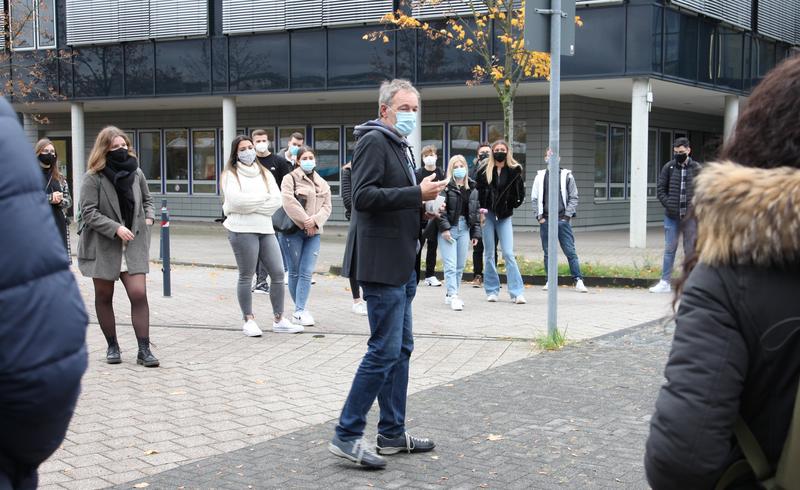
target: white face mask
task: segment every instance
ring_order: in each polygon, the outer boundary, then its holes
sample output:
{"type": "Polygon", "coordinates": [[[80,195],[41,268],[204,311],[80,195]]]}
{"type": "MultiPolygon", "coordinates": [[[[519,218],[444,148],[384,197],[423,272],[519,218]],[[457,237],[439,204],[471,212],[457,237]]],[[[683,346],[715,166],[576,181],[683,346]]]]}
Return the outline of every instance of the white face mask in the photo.
{"type": "Polygon", "coordinates": [[[437,158],[438,157],[431,155],[430,155],[423,157],[423,159],[424,165],[427,170],[431,170],[435,169],[437,158]]]}
{"type": "Polygon", "coordinates": [[[259,153],[263,154],[268,152],[269,148],[269,146],[268,142],[260,142],[256,144],[255,145],[255,149],[257,153],[259,153]]]}
{"type": "Polygon", "coordinates": [[[239,162],[249,166],[255,161],[256,157],[256,151],[253,149],[248,149],[237,152],[239,162]]]}

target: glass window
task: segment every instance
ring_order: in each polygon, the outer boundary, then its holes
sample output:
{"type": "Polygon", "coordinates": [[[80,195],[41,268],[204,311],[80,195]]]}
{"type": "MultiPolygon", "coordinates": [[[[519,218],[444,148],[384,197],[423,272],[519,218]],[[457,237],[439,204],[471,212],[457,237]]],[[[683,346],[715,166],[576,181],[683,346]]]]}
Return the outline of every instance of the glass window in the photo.
{"type": "Polygon", "coordinates": [[[156,89],[158,94],[195,93],[202,93],[210,91],[210,70],[209,41],[204,39],[167,42],[156,43],[156,89]]]}
{"type": "Polygon", "coordinates": [[[192,163],[193,171],[192,194],[215,194],[217,189],[217,169],[216,156],[217,152],[216,137],[216,131],[212,129],[210,130],[192,130],[192,163]]]}
{"type": "Polygon", "coordinates": [[[663,56],[663,30],[664,10],[661,6],[653,8],[653,37],[652,50],[653,54],[652,63],[652,68],[654,72],[661,73],[663,68],[662,66],[663,56]]]}
{"type": "Polygon", "coordinates": [[[326,31],[293,31],[291,35],[291,89],[325,88],[326,48],[326,31]]]}
{"type": "Polygon", "coordinates": [[[9,29],[12,40],[12,45],[14,49],[35,49],[36,45],[35,6],[35,0],[17,0],[10,3],[10,24],[9,29]]]}
{"type": "Polygon", "coordinates": [[[654,129],[649,129],[648,136],[648,186],[647,193],[648,197],[656,197],[656,184],[660,167],[658,159],[658,131],[654,129]]]}
{"type": "MultiPolygon", "coordinates": [[[[288,88],[289,46],[289,37],[285,34],[270,34],[254,36],[230,37],[230,82],[232,91],[243,91],[281,89],[288,88]]],[[[305,55],[296,57],[297,64],[305,64],[307,61],[305,55]]],[[[324,58],[321,63],[324,67],[324,58]]]]}
{"type": "MultiPolygon", "coordinates": [[[[446,171],[448,162],[445,158],[445,155],[443,150],[444,144],[444,124],[434,124],[432,125],[422,125],[421,130],[421,145],[420,152],[425,146],[433,145],[437,150],[438,161],[437,164],[446,171]]],[[[472,162],[468,160],[468,164],[472,166],[472,162]]],[[[420,162],[416,163],[421,166],[420,162]]]]}
{"type": "Polygon", "coordinates": [[[189,160],[188,141],[188,131],[184,129],[165,130],[164,137],[166,148],[165,154],[166,168],[166,193],[188,193],[188,164],[189,160]]]}
{"type": "MultiPolygon", "coordinates": [[[[513,149],[512,153],[515,160],[525,167],[526,160],[527,144],[527,130],[525,121],[514,121],[513,149]]],[[[504,130],[502,122],[491,122],[487,124],[487,139],[490,144],[497,140],[504,139],[504,130]]]]}
{"type": "Polygon", "coordinates": [[[84,47],[77,50],[72,60],[74,69],[75,95],[79,97],[95,97],[122,96],[123,60],[122,46],[118,45],[100,47],[84,47]]]}
{"type": "Polygon", "coordinates": [[[605,124],[595,124],[595,181],[594,197],[603,199],[607,197],[607,176],[608,154],[608,126],[605,124]]]}
{"type": "Polygon", "coordinates": [[[396,77],[403,78],[411,80],[415,80],[416,46],[416,40],[417,32],[414,30],[400,30],[395,33],[397,45],[396,60],[396,77]]]}
{"type": "Polygon", "coordinates": [[[609,141],[609,197],[613,199],[625,199],[626,171],[626,128],[621,126],[611,126],[609,141]]]}
{"type": "Polygon", "coordinates": [[[451,124],[449,127],[449,157],[459,154],[463,155],[468,162],[474,161],[477,156],[477,150],[481,140],[481,123],[473,123],[471,124],[451,124]]]}
{"type": "Polygon", "coordinates": [[[715,57],[717,39],[715,35],[715,25],[707,21],[700,19],[699,21],[699,47],[698,51],[699,55],[698,76],[698,81],[709,83],[713,83],[715,79],[716,55],[715,57]]]}
{"type": "Polygon", "coordinates": [[[388,34],[389,42],[385,43],[380,40],[372,42],[363,40],[362,36],[375,30],[375,27],[344,29],[328,29],[328,87],[365,86],[373,87],[381,81],[394,78],[394,51],[393,34],[388,34]]]}
{"type": "Polygon", "coordinates": [[[659,156],[658,160],[659,164],[659,172],[661,167],[672,159],[673,148],[672,144],[674,140],[672,131],[666,130],[661,130],[659,136],[660,140],[659,145],[659,156]]]}
{"type": "MultiPolygon", "coordinates": [[[[440,40],[430,40],[423,33],[418,33],[417,74],[418,82],[435,82],[462,81],[472,79],[472,67],[481,62],[480,54],[476,53],[466,53],[440,40]]],[[[431,21],[431,25],[438,29],[446,27],[444,21],[431,21]]]]}
{"type": "Polygon", "coordinates": [[[138,146],[137,151],[141,169],[147,179],[149,191],[156,193],[161,193],[161,131],[139,131],[138,146]]]}
{"type": "Polygon", "coordinates": [[[660,42],[660,38],[656,38],[656,32],[653,25],[654,11],[660,10],[649,5],[643,6],[628,5],[627,10],[627,21],[626,28],[628,32],[626,38],[627,45],[626,48],[626,70],[629,72],[650,72],[652,68],[653,58],[653,47],[656,39],[660,42]]]}
{"type": "Polygon", "coordinates": [[[313,128],[313,141],[316,158],[316,169],[320,176],[330,183],[333,194],[338,194],[339,190],[339,173],[341,161],[340,146],[340,131],[339,127],[333,127],[329,128],[313,128]]]}
{"type": "Polygon", "coordinates": [[[41,49],[46,48],[56,48],[56,17],[55,0],[35,0],[37,8],[36,12],[38,31],[37,47],[41,49]]]}
{"type": "Polygon", "coordinates": [[[226,36],[212,38],[211,42],[212,52],[212,77],[213,91],[218,92],[228,92],[228,77],[229,71],[228,42],[230,38],[226,36]]]}
{"type": "Polygon", "coordinates": [[[685,15],[673,10],[666,10],[666,24],[664,58],[664,73],[673,76],[694,80],[697,76],[697,54],[698,32],[697,17],[685,15]]]}
{"type": "Polygon", "coordinates": [[[760,79],[762,77],[775,66],[776,52],[776,46],[774,42],[763,39],[758,40],[758,75],[760,79]]]}
{"type": "MultiPolygon", "coordinates": [[[[302,134],[306,138],[306,127],[297,126],[299,127],[280,127],[279,132],[280,144],[279,151],[284,151],[288,148],[288,143],[293,133],[298,133],[302,134]]],[[[304,143],[308,143],[305,140],[304,143]]]]}
{"type": "MultiPolygon", "coordinates": [[[[345,128],[345,154],[344,163],[352,162],[356,143],[356,140],[354,134],[354,127],[350,126],[345,128]]],[[[422,130],[424,135],[424,125],[422,130]]]]}
{"type": "Polygon", "coordinates": [[[128,44],[124,45],[125,57],[125,71],[126,91],[127,95],[154,95],[154,47],[152,43],[144,43],[142,44],[128,44]]]}
{"type": "Polygon", "coordinates": [[[626,30],[623,26],[625,22],[625,9],[615,8],[581,9],[580,14],[584,22],[583,27],[575,28],[575,43],[576,51],[574,56],[563,58],[562,71],[563,76],[579,75],[622,74],[625,68],[625,52],[626,30]]]}
{"type": "Polygon", "coordinates": [[[717,83],[728,87],[737,88],[742,88],[743,46],[744,33],[727,28],[721,27],[718,28],[718,38],[720,43],[719,50],[719,70],[717,83]]]}

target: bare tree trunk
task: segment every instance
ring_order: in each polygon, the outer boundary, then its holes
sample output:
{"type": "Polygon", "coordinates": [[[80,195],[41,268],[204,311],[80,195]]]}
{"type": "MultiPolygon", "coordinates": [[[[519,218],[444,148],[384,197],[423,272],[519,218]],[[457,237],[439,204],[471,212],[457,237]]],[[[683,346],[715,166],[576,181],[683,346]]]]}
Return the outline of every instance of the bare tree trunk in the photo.
{"type": "Polygon", "coordinates": [[[504,139],[509,143],[509,151],[513,152],[514,134],[514,117],[513,98],[509,95],[501,100],[503,108],[504,122],[504,139]]]}

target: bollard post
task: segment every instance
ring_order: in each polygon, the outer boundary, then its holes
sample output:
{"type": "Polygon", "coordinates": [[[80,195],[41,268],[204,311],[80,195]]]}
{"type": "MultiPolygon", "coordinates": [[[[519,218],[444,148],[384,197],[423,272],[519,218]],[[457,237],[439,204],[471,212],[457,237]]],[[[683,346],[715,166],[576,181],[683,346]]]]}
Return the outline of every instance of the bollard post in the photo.
{"type": "MultiPolygon", "coordinates": [[[[164,235],[160,235],[159,240],[159,260],[163,260],[163,241],[162,236],[164,235]]],[[[161,205],[162,213],[166,209],[167,205],[167,201],[166,199],[162,199],[162,207],[161,205]]]]}
{"type": "Polygon", "coordinates": [[[166,200],[162,200],[161,217],[161,254],[163,278],[163,297],[171,297],[171,277],[170,254],[169,227],[169,215],[166,200]]]}

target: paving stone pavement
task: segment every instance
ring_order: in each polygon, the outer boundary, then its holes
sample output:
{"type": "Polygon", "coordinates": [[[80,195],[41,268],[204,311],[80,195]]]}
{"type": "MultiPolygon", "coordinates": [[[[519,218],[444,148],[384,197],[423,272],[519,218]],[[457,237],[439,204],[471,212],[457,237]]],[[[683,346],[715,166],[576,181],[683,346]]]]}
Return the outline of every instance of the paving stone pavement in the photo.
{"type": "MultiPolygon", "coordinates": [[[[366,348],[367,321],[349,312],[350,298],[346,279],[317,274],[310,305],[319,324],[302,335],[276,335],[268,331],[258,340],[240,334],[241,322],[234,290],[237,275],[233,270],[201,267],[176,267],[173,272],[173,297],[161,297],[161,273],[154,264],[148,282],[154,350],[163,367],[149,370],[135,365],[135,341],[130,323],[129,306],[119,282],[115,303],[124,363],[113,367],[104,363],[105,342],[94,318],[91,281],[75,273],[91,317],[87,341],[91,358],[76,413],[63,446],[40,468],[42,488],[103,488],[136,480],[217,455],[252,447],[308,427],[329,422],[337,417],[356,368],[366,348]]],[[[523,359],[542,357],[532,338],[545,332],[546,294],[535,287],[525,291],[530,304],[486,303],[481,289],[464,288],[465,312],[452,312],[443,302],[444,288],[420,287],[415,304],[415,348],[409,391],[414,394],[433,387],[451,387],[456,380],[523,359]]],[[[637,290],[595,289],[588,295],[560,288],[561,317],[570,340],[588,339],[667,315],[669,298],[637,290]]],[[[267,296],[256,295],[254,301],[257,318],[269,318],[271,310],[267,296]]],[[[477,413],[491,414],[485,407],[476,407],[477,413]]],[[[291,312],[291,300],[287,293],[286,310],[291,312]]],[[[502,412],[517,413],[515,407],[502,412]]]]}
{"type": "MultiPolygon", "coordinates": [[[[261,443],[197,461],[118,487],[147,484],[150,488],[209,489],[276,488],[499,488],[507,489],[584,488],[647,488],[642,461],[650,416],[671,341],[671,331],[656,321],[645,325],[553,352],[530,357],[420,392],[408,398],[409,428],[416,434],[432,438],[439,444],[433,453],[390,456],[386,471],[365,471],[327,453],[327,447],[335,421],[319,424],[261,443]]],[[[374,426],[377,414],[372,410],[367,437],[374,441],[374,426]]]]}

